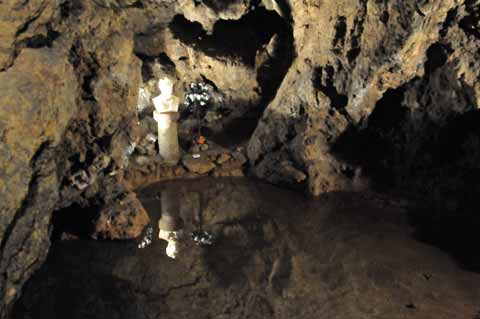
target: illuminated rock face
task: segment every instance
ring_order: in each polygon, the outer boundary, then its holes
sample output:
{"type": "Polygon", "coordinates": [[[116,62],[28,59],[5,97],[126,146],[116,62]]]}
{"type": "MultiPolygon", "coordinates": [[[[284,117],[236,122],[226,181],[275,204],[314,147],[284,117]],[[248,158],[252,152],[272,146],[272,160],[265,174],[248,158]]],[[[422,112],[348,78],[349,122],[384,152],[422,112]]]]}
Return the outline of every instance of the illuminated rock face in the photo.
{"type": "Polygon", "coordinates": [[[179,98],[173,95],[173,82],[167,78],[159,80],[159,87],[162,94],[153,99],[155,109],[153,116],[158,125],[158,140],[160,156],[168,163],[176,164],[180,158],[180,149],[178,139],[178,120],[179,116],[178,114],[179,98]]]}
{"type": "MultiPolygon", "coordinates": [[[[480,190],[478,182],[480,138],[477,124],[480,89],[478,1],[442,0],[423,1],[403,0],[379,1],[369,0],[283,1],[263,0],[265,8],[278,12],[284,19],[276,18],[251,0],[207,1],[169,1],[101,0],[90,1],[2,0],[0,6],[0,23],[0,155],[0,291],[0,319],[4,316],[29,276],[45,259],[49,244],[52,212],[75,205],[112,204],[122,190],[123,170],[140,137],[135,107],[145,65],[152,59],[163,63],[167,74],[175,74],[181,86],[201,79],[217,90],[211,101],[223,118],[217,121],[213,116],[209,125],[222,133],[229,121],[246,115],[263,101],[259,111],[263,116],[258,124],[254,113],[248,120],[256,130],[248,142],[249,173],[273,183],[304,185],[311,194],[359,187],[356,179],[359,165],[365,174],[372,172],[402,183],[404,188],[438,203],[439,209],[427,210],[425,216],[449,206],[448,216],[456,219],[458,207],[477,207],[480,190]],[[365,143],[356,143],[357,130],[369,125],[365,143]],[[110,164],[98,170],[98,160],[107,156],[110,164]],[[285,23],[285,36],[277,33],[285,23]],[[339,156],[339,149],[348,152],[339,156]]],[[[130,176],[174,177],[174,169],[145,174],[146,164],[130,176]]],[[[173,139],[160,133],[163,157],[176,148],[165,142],[173,139]]],[[[158,115],[160,125],[165,120],[174,133],[176,124],[169,116],[158,115]]],[[[212,174],[224,175],[224,169],[217,168],[212,174]]],[[[176,105],[161,97],[162,105],[176,105]]],[[[434,231],[443,236],[452,232],[434,231]]]]}

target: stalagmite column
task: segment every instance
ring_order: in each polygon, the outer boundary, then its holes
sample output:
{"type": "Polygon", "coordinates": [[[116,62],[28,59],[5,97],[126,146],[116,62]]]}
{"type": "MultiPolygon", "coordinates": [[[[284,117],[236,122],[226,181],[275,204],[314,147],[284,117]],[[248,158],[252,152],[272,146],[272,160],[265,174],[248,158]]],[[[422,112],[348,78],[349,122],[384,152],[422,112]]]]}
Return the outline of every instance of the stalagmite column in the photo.
{"type": "Polygon", "coordinates": [[[180,208],[178,198],[178,190],[168,188],[161,192],[161,209],[162,215],[159,221],[159,238],[168,242],[166,253],[170,258],[176,258],[179,252],[179,245],[184,236],[183,228],[184,224],[180,216],[180,208]]]}
{"type": "Polygon", "coordinates": [[[153,101],[155,108],[153,115],[158,124],[158,135],[159,153],[166,163],[175,164],[180,160],[180,151],[178,139],[178,123],[179,113],[178,115],[179,98],[173,95],[173,83],[169,78],[164,78],[158,81],[161,94],[153,99],[153,101]]]}

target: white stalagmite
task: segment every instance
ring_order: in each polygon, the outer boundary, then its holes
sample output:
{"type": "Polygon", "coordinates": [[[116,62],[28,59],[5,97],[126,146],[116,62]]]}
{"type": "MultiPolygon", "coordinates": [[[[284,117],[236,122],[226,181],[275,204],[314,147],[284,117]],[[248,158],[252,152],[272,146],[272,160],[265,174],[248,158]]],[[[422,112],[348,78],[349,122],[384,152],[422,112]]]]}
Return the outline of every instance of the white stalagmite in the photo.
{"type": "Polygon", "coordinates": [[[159,153],[164,160],[169,163],[176,164],[180,158],[180,149],[178,139],[178,120],[179,116],[178,112],[179,102],[179,98],[173,95],[173,82],[167,78],[159,79],[159,87],[161,94],[153,99],[153,101],[155,108],[153,115],[158,124],[158,137],[159,153]]]}
{"type": "Polygon", "coordinates": [[[183,230],[174,231],[170,231],[160,230],[159,233],[159,238],[164,240],[168,243],[166,248],[166,252],[167,256],[173,259],[177,258],[180,250],[180,241],[184,238],[184,234],[183,230]]]}
{"type": "Polygon", "coordinates": [[[181,242],[184,236],[184,223],[180,215],[180,203],[178,199],[178,194],[177,189],[171,188],[166,188],[161,193],[161,201],[160,206],[162,215],[158,222],[159,232],[159,238],[168,242],[166,253],[169,258],[176,258],[178,255],[180,250],[181,242]]]}

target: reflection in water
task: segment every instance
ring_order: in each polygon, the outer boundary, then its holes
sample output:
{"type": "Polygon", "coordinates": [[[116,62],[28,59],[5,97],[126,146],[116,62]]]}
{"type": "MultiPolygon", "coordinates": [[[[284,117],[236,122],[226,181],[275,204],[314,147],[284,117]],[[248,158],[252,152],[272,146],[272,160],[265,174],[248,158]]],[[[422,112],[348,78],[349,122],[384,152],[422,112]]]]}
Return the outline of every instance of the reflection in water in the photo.
{"type": "MultiPolygon", "coordinates": [[[[24,296],[16,305],[15,318],[193,318],[405,318],[430,319],[473,318],[479,310],[480,290],[480,275],[464,272],[449,256],[434,248],[415,241],[407,224],[405,208],[396,201],[369,194],[340,193],[328,194],[318,199],[309,199],[298,194],[260,183],[241,179],[204,179],[172,182],[151,186],[139,191],[139,196],[154,221],[159,221],[161,194],[166,188],[175,189],[180,206],[178,210],[188,233],[198,229],[198,211],[202,211],[202,229],[214,235],[216,240],[212,246],[198,246],[189,240],[185,241],[177,259],[173,260],[165,255],[165,242],[154,238],[151,245],[140,250],[134,242],[67,241],[55,243],[46,263],[26,286],[24,296]]],[[[153,223],[153,234],[158,234],[158,226],[153,223]]]]}
{"type": "MultiPolygon", "coordinates": [[[[159,227],[158,238],[162,239],[168,242],[166,252],[168,257],[176,258],[181,245],[180,241],[191,240],[198,245],[212,245],[214,241],[214,235],[210,232],[203,229],[203,219],[201,197],[199,192],[191,193],[187,195],[197,201],[196,209],[192,210],[193,216],[192,222],[196,228],[187,236],[184,235],[184,222],[181,216],[180,211],[182,205],[179,201],[179,190],[172,186],[164,188],[155,198],[160,198],[160,202],[155,203],[160,206],[161,216],[158,222],[159,227]]],[[[142,249],[151,244],[154,238],[154,230],[152,225],[148,225],[145,230],[143,237],[137,247],[142,249]]],[[[157,223],[156,216],[150,216],[151,223],[157,223]]],[[[193,207],[186,207],[189,210],[193,207]]]]}
{"type": "Polygon", "coordinates": [[[138,248],[142,249],[145,248],[152,243],[154,235],[153,232],[153,227],[151,226],[147,226],[145,230],[145,233],[143,237],[138,245],[138,248]]]}

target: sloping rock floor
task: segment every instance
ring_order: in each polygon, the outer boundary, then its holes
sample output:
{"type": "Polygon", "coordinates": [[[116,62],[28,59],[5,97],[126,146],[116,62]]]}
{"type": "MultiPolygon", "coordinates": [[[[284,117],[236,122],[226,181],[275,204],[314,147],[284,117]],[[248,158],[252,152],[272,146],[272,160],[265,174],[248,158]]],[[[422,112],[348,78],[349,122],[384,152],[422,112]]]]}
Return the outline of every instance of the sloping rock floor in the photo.
{"type": "Polygon", "coordinates": [[[216,235],[215,245],[202,247],[186,242],[177,261],[165,257],[165,243],[157,240],[145,249],[138,249],[135,241],[59,241],[54,244],[47,261],[28,283],[23,296],[15,307],[14,318],[120,318],[320,318],[360,319],[364,318],[473,319],[480,317],[480,275],[463,270],[450,256],[436,248],[415,240],[412,229],[407,222],[405,203],[372,194],[331,193],[316,199],[308,199],[296,193],[241,178],[208,179],[177,181],[152,185],[140,191],[139,196],[153,219],[158,218],[158,194],[165,187],[176,187],[182,202],[182,214],[189,230],[195,228],[200,207],[203,212],[203,227],[216,235]]]}

